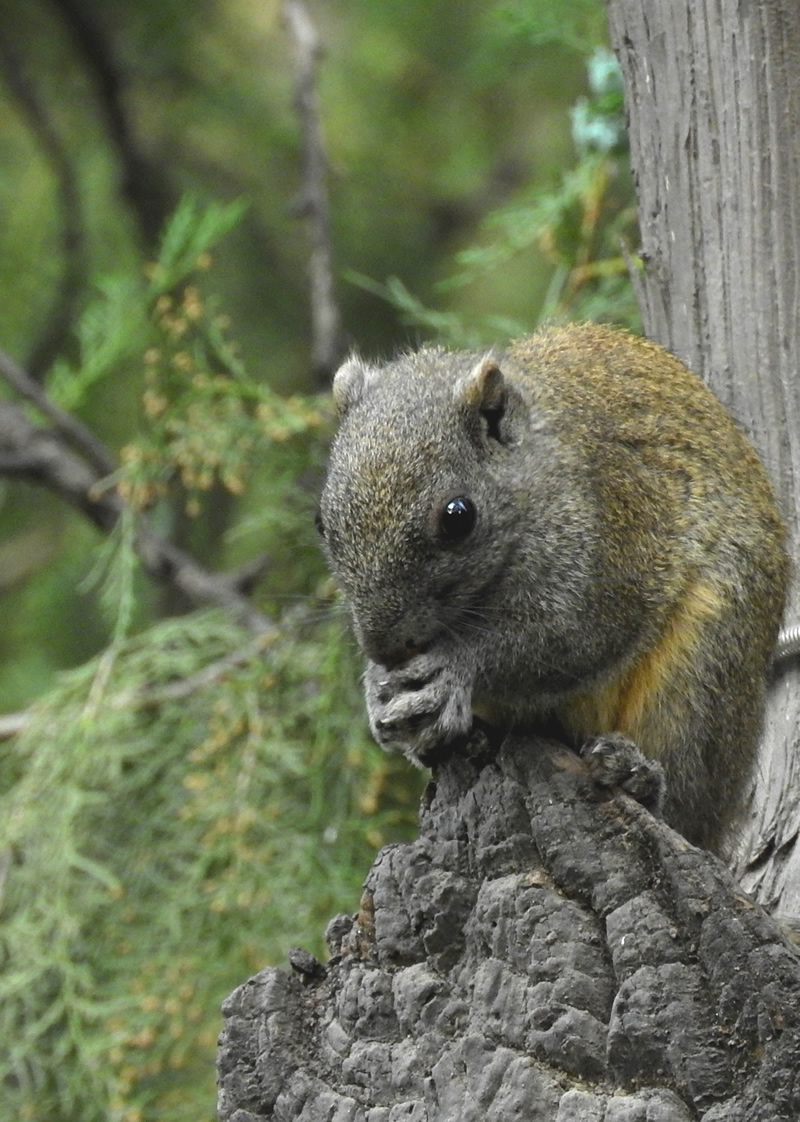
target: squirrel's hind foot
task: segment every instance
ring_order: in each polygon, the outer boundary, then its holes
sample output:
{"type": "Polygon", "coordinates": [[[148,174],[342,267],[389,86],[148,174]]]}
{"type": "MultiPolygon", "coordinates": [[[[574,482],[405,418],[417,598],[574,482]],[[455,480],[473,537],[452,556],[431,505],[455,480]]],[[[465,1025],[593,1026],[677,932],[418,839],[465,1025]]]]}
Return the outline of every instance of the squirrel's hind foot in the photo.
{"type": "Polygon", "coordinates": [[[609,733],[592,738],[584,744],[580,751],[586,776],[596,787],[610,792],[616,789],[623,791],[653,813],[660,814],[663,806],[666,787],[664,770],[661,764],[644,756],[635,743],[620,733],[609,733]]]}

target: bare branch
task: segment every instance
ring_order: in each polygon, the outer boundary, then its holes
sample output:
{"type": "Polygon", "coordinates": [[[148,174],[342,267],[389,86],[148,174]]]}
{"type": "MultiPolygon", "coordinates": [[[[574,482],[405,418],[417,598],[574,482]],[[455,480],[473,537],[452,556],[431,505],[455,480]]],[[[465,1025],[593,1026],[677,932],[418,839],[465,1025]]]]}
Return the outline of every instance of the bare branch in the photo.
{"type": "Polygon", "coordinates": [[[78,297],[87,274],[82,201],[75,169],[46,105],[25,73],[24,68],[7,35],[0,38],[0,63],[8,86],[26,119],[30,130],[51,167],[56,181],[57,198],[61,222],[61,239],[63,251],[63,271],[45,328],[27,358],[27,368],[32,378],[38,381],[49,367],[60,350],[73,325],[78,297]]]}
{"type": "Polygon", "coordinates": [[[295,210],[298,215],[307,219],[311,235],[311,254],[309,267],[312,328],[312,362],[314,371],[321,383],[326,384],[340,358],[342,350],[341,318],[335,296],[330,211],[327,184],[328,163],[325,151],[316,84],[318,67],[322,49],[319,37],[304,0],[284,0],[283,13],[295,45],[295,102],[303,136],[303,185],[295,210]]]}
{"type": "Polygon", "coordinates": [[[122,170],[121,191],[133,211],[145,242],[149,247],[156,243],[167,218],[174,208],[176,199],[162,164],[150,159],[140,147],[126,109],[123,96],[124,86],[120,70],[108,40],[90,4],[83,4],[78,0],[50,0],[51,4],[60,15],[82,57],[88,75],[94,86],[108,134],[117,152],[122,170]]]}
{"type": "MultiPolygon", "coordinates": [[[[116,710],[143,710],[154,709],[166,704],[183,701],[215,684],[240,667],[245,665],[272,646],[278,638],[278,628],[273,628],[257,636],[247,644],[208,664],[194,674],[181,678],[159,687],[143,687],[109,696],[104,702],[116,710]]],[[[16,713],[0,715],[0,742],[10,740],[24,732],[32,723],[35,714],[30,709],[16,713]]],[[[0,853],[0,877],[2,873],[2,853],[0,853]]]]}
{"type": "MultiPolygon", "coordinates": [[[[20,407],[4,401],[0,406],[0,474],[23,479],[54,491],[83,514],[99,528],[107,532],[116,524],[121,508],[121,501],[109,492],[98,494],[96,489],[100,476],[97,470],[64,446],[63,433],[34,425],[20,407]]],[[[113,467],[109,457],[103,475],[108,474],[113,467]]],[[[0,372],[2,372],[5,357],[0,352],[0,372]]]]}
{"type": "Polygon", "coordinates": [[[195,673],[161,687],[144,689],[135,692],[119,700],[119,704],[130,705],[138,709],[148,709],[157,707],[167,703],[184,700],[218,682],[235,670],[247,664],[274,644],[278,636],[278,629],[273,627],[272,631],[259,635],[250,643],[210,663],[195,673]]]}
{"type": "MultiPolygon", "coordinates": [[[[63,433],[38,427],[32,423],[21,409],[11,403],[0,403],[0,473],[47,487],[81,512],[101,530],[108,532],[115,526],[125,507],[117,492],[101,486],[108,469],[100,473],[64,445],[63,433]]],[[[237,572],[231,575],[210,572],[184,551],[163,539],[151,529],[143,517],[138,518],[136,540],[137,553],[146,571],[153,577],[178,589],[195,604],[212,604],[223,608],[244,625],[260,635],[274,634],[274,624],[254,607],[242,590],[242,576],[237,572]]],[[[113,464],[106,450],[98,443],[105,466],[113,464]]],[[[16,368],[27,379],[28,375],[16,368]]]]}
{"type": "Polygon", "coordinates": [[[25,399],[33,404],[54,425],[55,429],[65,442],[84,457],[101,476],[109,475],[115,468],[114,462],[105,448],[87,426],[52,402],[38,383],[4,351],[0,350],[0,376],[25,399]]]}
{"type": "Polygon", "coordinates": [[[226,610],[240,623],[259,634],[272,633],[275,625],[240,592],[237,582],[237,574],[230,575],[210,572],[197,563],[189,554],[161,538],[141,520],[137,534],[137,554],[150,575],[178,589],[194,604],[213,604],[226,610]]]}

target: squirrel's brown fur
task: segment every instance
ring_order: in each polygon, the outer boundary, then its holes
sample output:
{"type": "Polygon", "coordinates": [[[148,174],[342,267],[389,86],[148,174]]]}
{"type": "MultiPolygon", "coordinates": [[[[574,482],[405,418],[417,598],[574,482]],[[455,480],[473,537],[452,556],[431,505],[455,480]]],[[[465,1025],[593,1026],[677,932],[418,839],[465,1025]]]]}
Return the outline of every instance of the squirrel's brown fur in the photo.
{"type": "Polygon", "coordinates": [[[368,659],[366,696],[373,731],[381,744],[400,744],[412,758],[424,759],[434,745],[466,732],[474,711],[503,727],[523,727],[553,713],[577,743],[602,733],[622,733],[663,764],[667,780],[666,817],[692,840],[714,846],[733,817],[754,756],[760,728],[765,674],[780,625],[788,576],[783,527],[769,482],[750,442],[703,383],[666,350],[621,330],[585,325],[549,329],[486,356],[426,348],[378,368],[351,359],[337,376],[334,392],[342,418],[321,503],[321,520],[332,566],[350,606],[357,634],[368,659]]]}

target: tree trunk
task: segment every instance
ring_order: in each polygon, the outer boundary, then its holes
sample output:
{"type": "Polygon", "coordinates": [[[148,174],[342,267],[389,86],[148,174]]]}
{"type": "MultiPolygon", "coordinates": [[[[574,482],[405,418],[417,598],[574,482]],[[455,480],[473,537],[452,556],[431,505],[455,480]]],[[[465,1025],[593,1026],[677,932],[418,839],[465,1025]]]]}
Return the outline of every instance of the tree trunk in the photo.
{"type": "Polygon", "coordinates": [[[303,951],[291,955],[293,974],[271,967],[245,983],[227,999],[219,1054],[220,1122],[557,1122],[691,1122],[797,1122],[800,1112],[800,960],[765,913],[743,896],[719,860],[689,844],[627,797],[594,801],[580,776],[559,767],[551,744],[509,737],[496,753],[479,736],[441,765],[423,800],[419,840],[383,849],[369,874],[358,915],[337,917],[327,929],[332,961],[325,966],[303,951]]]}
{"type": "MultiPolygon", "coordinates": [[[[800,465],[800,24],[796,0],[692,0],[691,4],[662,0],[608,0],[611,34],[623,71],[640,220],[643,268],[637,279],[646,332],[704,377],[753,437],[772,473],[789,528],[797,562],[799,500],[795,483],[800,465]]],[[[736,843],[736,867],[744,885],[774,911],[800,916],[800,754],[798,748],[800,681],[796,665],[783,664],[777,669],[747,821],[736,843]]],[[[800,598],[795,591],[787,616],[788,623],[800,623],[800,598]]]]}

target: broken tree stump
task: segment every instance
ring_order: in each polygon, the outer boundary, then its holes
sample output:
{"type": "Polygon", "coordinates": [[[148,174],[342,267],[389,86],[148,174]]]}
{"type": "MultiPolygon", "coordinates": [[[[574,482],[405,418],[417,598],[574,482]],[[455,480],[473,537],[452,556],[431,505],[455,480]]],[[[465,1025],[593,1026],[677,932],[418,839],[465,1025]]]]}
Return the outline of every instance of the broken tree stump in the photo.
{"type": "Polygon", "coordinates": [[[332,958],[325,966],[306,952],[293,952],[290,970],[265,968],[226,999],[218,1060],[220,1122],[512,1122],[779,1122],[800,1119],[800,957],[774,921],[739,890],[720,860],[693,847],[625,795],[600,801],[581,776],[559,766],[558,746],[542,740],[508,736],[496,751],[476,732],[465,750],[441,762],[423,799],[418,840],[384,847],[367,877],[359,912],[333,919],[326,934],[332,958]]]}

